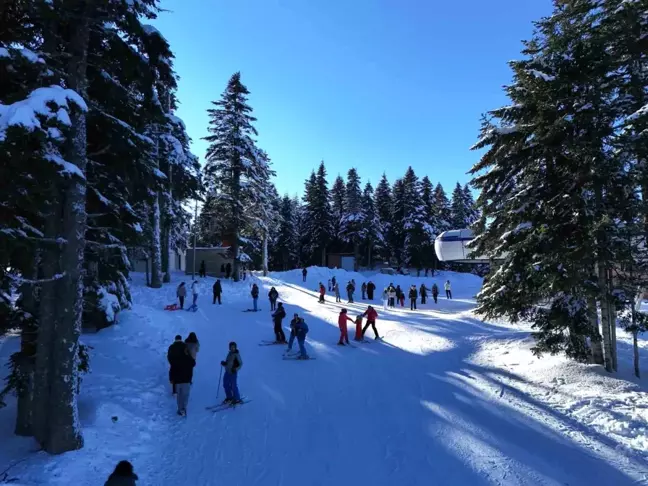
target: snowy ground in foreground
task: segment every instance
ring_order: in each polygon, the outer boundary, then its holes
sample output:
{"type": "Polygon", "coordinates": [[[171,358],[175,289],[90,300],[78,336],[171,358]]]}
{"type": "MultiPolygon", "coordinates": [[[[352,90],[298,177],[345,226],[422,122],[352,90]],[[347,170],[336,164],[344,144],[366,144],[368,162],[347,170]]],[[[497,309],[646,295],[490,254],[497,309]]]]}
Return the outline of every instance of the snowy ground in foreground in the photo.
{"type": "MultiPolygon", "coordinates": [[[[82,450],[56,457],[36,452],[32,440],[12,436],[15,403],[0,412],[0,473],[13,464],[7,476],[22,485],[101,485],[119,459],[131,459],[140,478],[139,485],[181,485],[385,485],[616,485],[648,484],[648,385],[631,377],[631,349],[627,340],[619,343],[621,373],[612,378],[598,367],[579,365],[559,357],[533,358],[527,327],[484,322],[473,316],[474,297],[482,281],[474,276],[449,273],[424,280],[428,286],[451,278],[455,300],[428,304],[415,313],[405,309],[379,312],[378,329],[387,339],[353,348],[336,347],[338,303],[317,304],[316,284],[331,277],[329,271],[312,268],[306,285],[301,283],[300,270],[255,279],[263,284],[259,314],[240,312],[250,307],[249,282],[224,283],[224,306],[212,306],[209,294],[213,279],[205,279],[198,313],[162,311],[164,305],[173,302],[177,281],[191,279],[177,274],[174,283],[154,291],[143,286],[143,275],[133,275],[134,309],[121,315],[119,325],[82,338],[92,349],[92,373],[85,377],[79,404],[86,444],[82,450]],[[260,340],[273,338],[268,302],[264,297],[270,285],[276,285],[289,316],[298,311],[309,323],[309,353],[318,360],[303,362],[281,360],[282,348],[257,346],[260,340]],[[187,419],[177,417],[167,381],[166,349],[177,332],[184,336],[194,330],[202,340],[187,419]],[[230,340],[238,341],[245,364],[239,379],[242,393],[253,400],[241,408],[213,414],[204,408],[216,402],[219,366],[230,340]]],[[[376,275],[374,281],[381,290],[391,280],[405,288],[424,279],[376,275]]],[[[18,347],[16,338],[0,343],[1,361],[18,347]]],[[[336,271],[341,284],[354,277],[359,286],[363,276],[336,271]]],[[[359,303],[347,306],[353,317],[367,306],[359,303]]]]}

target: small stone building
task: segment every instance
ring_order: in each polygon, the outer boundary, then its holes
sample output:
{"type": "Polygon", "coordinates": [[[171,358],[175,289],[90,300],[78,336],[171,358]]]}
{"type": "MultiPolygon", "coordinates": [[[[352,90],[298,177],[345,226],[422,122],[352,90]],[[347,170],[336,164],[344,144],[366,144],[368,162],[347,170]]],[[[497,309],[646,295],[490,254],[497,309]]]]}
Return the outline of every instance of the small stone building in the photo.
{"type": "MultiPolygon", "coordinates": [[[[201,262],[204,261],[207,275],[213,277],[221,278],[225,276],[221,266],[229,264],[233,266],[233,259],[231,256],[230,247],[225,246],[219,247],[197,247],[195,250],[195,261],[196,259],[195,270],[196,274],[199,273],[201,262]]],[[[186,261],[185,274],[192,274],[194,270],[194,248],[189,248],[186,253],[186,261]]]]}

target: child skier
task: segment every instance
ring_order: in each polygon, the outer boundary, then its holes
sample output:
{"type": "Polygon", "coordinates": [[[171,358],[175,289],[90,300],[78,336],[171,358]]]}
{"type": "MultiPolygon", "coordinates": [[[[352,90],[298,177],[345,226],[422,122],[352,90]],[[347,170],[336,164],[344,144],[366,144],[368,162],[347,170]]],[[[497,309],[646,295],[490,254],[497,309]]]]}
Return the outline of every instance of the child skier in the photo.
{"type": "Polygon", "coordinates": [[[274,326],[275,338],[276,342],[286,344],[286,338],[282,326],[282,320],[286,317],[286,313],[282,303],[279,303],[277,309],[272,315],[274,326]]]}
{"type": "Polygon", "coordinates": [[[293,344],[296,337],[296,327],[299,320],[299,317],[297,313],[295,313],[293,318],[290,323],[290,331],[291,329],[290,337],[288,343],[288,345],[287,352],[291,352],[293,344]]]}
{"type": "Polygon", "coordinates": [[[356,341],[363,341],[363,335],[362,331],[363,317],[362,315],[358,315],[356,318],[355,322],[356,326],[356,331],[354,339],[356,341]]]}
{"type": "Polygon", "coordinates": [[[229,342],[229,351],[225,361],[221,361],[221,364],[225,369],[223,384],[226,395],[226,397],[223,403],[234,405],[242,403],[238,387],[237,380],[238,372],[241,368],[243,363],[235,342],[229,342]]]}
{"type": "Polygon", "coordinates": [[[347,321],[354,322],[347,314],[347,309],[342,309],[339,315],[338,319],[338,323],[340,330],[340,339],[337,345],[344,345],[344,343],[349,344],[348,332],[347,325],[347,321]]]}
{"type": "Polygon", "coordinates": [[[319,303],[325,303],[325,296],[326,290],[323,284],[323,283],[320,282],[319,288],[319,292],[320,296],[319,297],[319,303]]]}
{"type": "Polygon", "coordinates": [[[306,336],[309,330],[309,329],[303,318],[297,318],[297,321],[295,325],[295,336],[296,336],[300,351],[300,354],[297,359],[310,359],[306,352],[305,345],[306,336]]]}

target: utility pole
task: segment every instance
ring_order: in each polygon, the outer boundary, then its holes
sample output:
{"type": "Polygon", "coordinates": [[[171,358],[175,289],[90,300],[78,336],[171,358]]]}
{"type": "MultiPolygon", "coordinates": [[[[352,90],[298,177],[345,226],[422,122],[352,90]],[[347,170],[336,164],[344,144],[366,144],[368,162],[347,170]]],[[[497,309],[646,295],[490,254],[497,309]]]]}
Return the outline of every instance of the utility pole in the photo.
{"type": "Polygon", "coordinates": [[[197,229],[197,215],[198,201],[196,198],[195,202],[194,219],[194,223],[193,227],[194,231],[193,246],[193,260],[192,279],[195,280],[195,276],[196,256],[196,251],[197,229]]]}

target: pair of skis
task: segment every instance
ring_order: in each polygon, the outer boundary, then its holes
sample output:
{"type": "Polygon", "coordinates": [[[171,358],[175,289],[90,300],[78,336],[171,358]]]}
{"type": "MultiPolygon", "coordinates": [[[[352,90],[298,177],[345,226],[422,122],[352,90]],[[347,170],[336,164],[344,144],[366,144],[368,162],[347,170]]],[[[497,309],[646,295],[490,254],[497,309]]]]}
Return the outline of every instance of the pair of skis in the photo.
{"type": "Polygon", "coordinates": [[[224,403],[216,405],[206,407],[206,410],[210,411],[214,413],[229,409],[233,409],[250,402],[251,400],[246,398],[242,398],[240,403],[234,404],[228,403],[224,403]]]}

